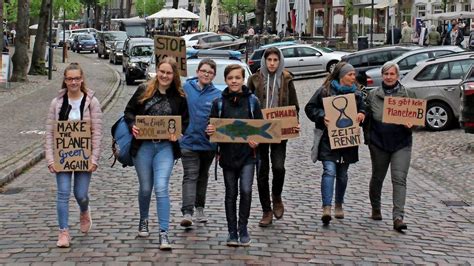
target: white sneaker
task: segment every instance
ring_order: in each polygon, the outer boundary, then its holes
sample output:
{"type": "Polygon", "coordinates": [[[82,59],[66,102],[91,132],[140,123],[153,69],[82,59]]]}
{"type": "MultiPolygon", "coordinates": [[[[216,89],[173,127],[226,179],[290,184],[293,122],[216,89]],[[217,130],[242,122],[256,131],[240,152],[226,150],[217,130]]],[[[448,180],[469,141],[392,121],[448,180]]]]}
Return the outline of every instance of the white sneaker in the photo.
{"type": "Polygon", "coordinates": [[[204,208],[203,207],[199,207],[197,208],[196,209],[196,218],[195,218],[197,222],[202,223],[207,223],[208,220],[204,212],[204,208]]]}

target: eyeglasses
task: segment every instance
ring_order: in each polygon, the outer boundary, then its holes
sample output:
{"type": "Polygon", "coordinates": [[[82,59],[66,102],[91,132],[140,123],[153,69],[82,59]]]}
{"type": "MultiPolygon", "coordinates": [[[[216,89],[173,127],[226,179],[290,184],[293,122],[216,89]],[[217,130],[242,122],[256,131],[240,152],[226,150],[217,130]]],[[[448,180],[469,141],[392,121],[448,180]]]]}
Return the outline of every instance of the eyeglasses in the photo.
{"type": "Polygon", "coordinates": [[[65,78],[64,81],[69,83],[74,81],[75,82],[80,82],[82,79],[82,77],[76,77],[72,78],[68,77],[69,78],[65,78]]]}
{"type": "Polygon", "coordinates": [[[162,70],[158,70],[158,71],[161,75],[165,75],[169,76],[174,75],[174,72],[169,72],[162,70]]]}
{"type": "Polygon", "coordinates": [[[200,70],[199,71],[199,72],[205,75],[212,75],[216,74],[212,71],[207,71],[202,69],[200,70]]]}

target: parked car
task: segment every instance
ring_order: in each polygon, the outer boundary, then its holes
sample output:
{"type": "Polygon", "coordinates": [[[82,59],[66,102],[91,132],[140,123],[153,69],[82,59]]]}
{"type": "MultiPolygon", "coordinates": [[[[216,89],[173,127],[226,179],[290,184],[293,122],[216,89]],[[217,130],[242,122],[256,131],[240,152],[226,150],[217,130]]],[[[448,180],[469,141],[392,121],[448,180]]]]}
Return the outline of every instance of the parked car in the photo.
{"type": "Polygon", "coordinates": [[[401,82],[406,88],[413,90],[417,98],[426,99],[427,103],[426,121],[425,125],[429,130],[439,131],[447,129],[455,123],[458,119],[460,111],[461,99],[460,97],[461,93],[459,85],[464,77],[468,72],[474,61],[474,52],[467,52],[463,53],[457,53],[426,60],[405,75],[401,82]]]}
{"type": "Polygon", "coordinates": [[[79,34],[75,36],[74,37],[71,47],[71,51],[79,53],[83,51],[88,51],[91,53],[95,52],[97,49],[97,43],[94,37],[90,34],[79,34]]]}
{"type": "Polygon", "coordinates": [[[286,41],[284,42],[278,42],[262,46],[254,51],[249,58],[248,62],[247,62],[252,72],[253,73],[254,73],[260,68],[261,64],[261,59],[263,56],[264,52],[267,48],[274,47],[287,46],[296,44],[296,42],[294,41],[286,41]]]}
{"type": "Polygon", "coordinates": [[[186,48],[190,48],[197,44],[199,40],[199,38],[210,35],[217,35],[217,33],[213,32],[199,32],[197,33],[187,34],[181,37],[185,40],[186,46],[186,48]]]}
{"type": "MultiPolygon", "coordinates": [[[[187,77],[181,77],[182,84],[189,78],[195,77],[197,68],[200,61],[204,58],[209,58],[213,59],[216,63],[217,67],[216,66],[217,72],[213,81],[214,86],[223,91],[227,86],[225,82],[224,75],[224,71],[226,66],[230,64],[239,64],[244,68],[245,72],[245,85],[248,79],[252,74],[250,70],[249,66],[240,60],[241,53],[237,51],[229,51],[219,50],[215,51],[211,50],[201,50],[187,49],[187,77]]],[[[156,75],[156,60],[155,56],[152,56],[152,59],[146,71],[147,80],[154,78],[156,75]]]]}
{"type": "Polygon", "coordinates": [[[64,42],[67,42],[67,40],[71,34],[71,30],[61,30],[58,34],[59,42],[58,46],[61,47],[65,46],[64,45],[64,42]]]}
{"type": "Polygon", "coordinates": [[[98,56],[100,59],[103,55],[105,57],[103,58],[108,58],[110,53],[111,45],[116,41],[125,41],[126,38],[127,40],[127,36],[126,32],[122,31],[104,31],[102,32],[97,32],[98,52],[98,56]]]}
{"type": "Polygon", "coordinates": [[[211,49],[230,50],[234,50],[243,52],[246,47],[246,41],[235,36],[228,34],[217,34],[215,35],[209,35],[200,37],[196,45],[193,46],[193,48],[198,49],[211,49]]]}
{"type": "Polygon", "coordinates": [[[115,64],[115,65],[121,63],[123,54],[124,41],[115,41],[111,46],[109,54],[109,62],[115,64]]]}
{"type": "Polygon", "coordinates": [[[366,71],[375,68],[381,67],[385,62],[390,61],[407,52],[416,49],[421,48],[418,46],[388,46],[384,47],[367,49],[355,52],[342,57],[342,61],[347,62],[355,68],[356,72],[356,78],[359,84],[367,86],[367,80],[366,71]]]}
{"type": "MultiPolygon", "coordinates": [[[[462,52],[465,50],[457,46],[431,46],[433,47],[422,48],[407,52],[390,61],[397,63],[400,69],[400,79],[411,70],[416,67],[417,63],[428,59],[438,57],[442,55],[450,54],[458,52],[462,52]]],[[[381,72],[381,67],[370,69],[371,70],[366,71],[367,81],[367,90],[373,89],[381,86],[383,78],[381,72]]]]}
{"type": "Polygon", "coordinates": [[[124,73],[128,64],[129,56],[132,47],[137,44],[141,43],[150,44],[154,44],[154,40],[150,38],[138,37],[128,37],[124,42],[123,52],[122,59],[122,69],[124,73]]]}
{"type": "Polygon", "coordinates": [[[470,69],[464,77],[460,87],[462,91],[461,105],[460,112],[460,124],[462,128],[466,131],[464,132],[474,134],[474,65],[471,65],[470,69]]]}
{"type": "Polygon", "coordinates": [[[71,49],[74,38],[77,35],[79,35],[79,33],[70,33],[70,34],[66,40],[67,48],[68,50],[71,49]]]}
{"type": "Polygon", "coordinates": [[[125,74],[126,84],[131,85],[138,79],[145,79],[145,71],[148,66],[153,54],[154,48],[154,43],[138,43],[130,45],[130,49],[127,52],[127,57],[128,59],[126,65],[125,74]]]}
{"type": "Polygon", "coordinates": [[[86,34],[90,34],[96,38],[97,30],[94,28],[81,28],[79,29],[71,30],[71,33],[86,34]]]}

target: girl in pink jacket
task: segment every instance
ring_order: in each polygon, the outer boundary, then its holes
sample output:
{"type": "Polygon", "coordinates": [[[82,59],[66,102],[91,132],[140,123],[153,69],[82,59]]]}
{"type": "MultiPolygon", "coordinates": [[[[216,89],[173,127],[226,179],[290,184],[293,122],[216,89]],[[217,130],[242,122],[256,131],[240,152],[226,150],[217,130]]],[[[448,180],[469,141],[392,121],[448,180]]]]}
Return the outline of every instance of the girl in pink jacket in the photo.
{"type": "Polygon", "coordinates": [[[100,153],[100,147],[102,135],[102,115],[101,106],[93,91],[87,89],[84,80],[84,74],[82,68],[76,63],[71,63],[65,70],[61,89],[58,96],[52,100],[49,111],[46,127],[46,138],[45,151],[49,172],[56,174],[57,186],[57,211],[59,227],[60,230],[57,243],[57,247],[69,247],[71,238],[69,232],[68,220],[69,208],[68,204],[71,190],[72,176],[74,172],[74,195],[80,208],[80,230],[84,233],[88,233],[92,225],[91,213],[90,212],[88,190],[92,172],[97,170],[100,153]],[[54,134],[54,128],[56,121],[66,121],[69,120],[90,120],[92,137],[91,141],[92,145],[91,165],[88,171],[75,171],[71,172],[57,171],[54,167],[54,156],[53,152],[54,134]]]}

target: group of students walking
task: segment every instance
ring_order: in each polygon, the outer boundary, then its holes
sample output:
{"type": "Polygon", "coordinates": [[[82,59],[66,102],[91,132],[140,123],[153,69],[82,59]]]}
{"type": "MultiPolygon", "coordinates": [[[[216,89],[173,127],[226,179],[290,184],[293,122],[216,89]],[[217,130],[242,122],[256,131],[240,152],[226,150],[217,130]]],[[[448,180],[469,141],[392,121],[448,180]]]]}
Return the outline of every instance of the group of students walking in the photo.
{"type": "MultiPolygon", "coordinates": [[[[208,138],[217,132],[215,126],[209,123],[209,118],[263,119],[262,109],[286,106],[295,106],[298,113],[299,106],[292,75],[284,69],[284,58],[278,48],[268,48],[263,55],[261,69],[251,76],[245,85],[245,70],[239,64],[232,64],[225,67],[224,75],[227,88],[221,92],[212,83],[217,71],[215,61],[204,58],[198,65],[195,78],[188,79],[182,87],[176,62],[170,58],[163,59],[157,65],[157,74],[155,78],[139,86],[125,108],[124,117],[133,136],[131,153],[138,178],[138,200],[139,206],[138,237],[149,237],[149,210],[153,189],[155,194],[159,228],[159,248],[166,251],[172,248],[169,236],[170,207],[169,182],[175,160],[181,158],[183,167],[181,220],[180,225],[188,229],[195,222],[208,222],[205,212],[206,194],[210,167],[215,157],[223,171],[225,190],[225,207],[228,235],[226,242],[227,246],[250,246],[251,239],[248,229],[248,219],[250,214],[254,173],[257,169],[257,184],[262,211],[262,216],[258,226],[267,227],[273,223],[273,217],[280,220],[285,212],[282,194],[285,178],[286,140],[276,144],[260,144],[251,140],[246,143],[211,143],[208,138]],[[137,115],[166,116],[181,115],[183,136],[171,134],[168,140],[137,140],[140,130],[134,123],[137,115]],[[273,176],[271,189],[269,174],[271,165],[273,176]],[[237,206],[237,199],[240,194],[240,200],[237,206]]],[[[358,161],[358,147],[331,150],[327,130],[328,119],[324,112],[322,98],[341,94],[354,93],[357,101],[357,122],[364,125],[365,140],[369,146],[373,165],[369,191],[372,207],[372,219],[382,220],[380,199],[383,180],[390,165],[394,192],[393,228],[400,231],[408,227],[403,223],[407,173],[410,164],[411,142],[411,125],[402,126],[382,123],[383,98],[388,95],[403,97],[411,97],[408,91],[398,83],[399,71],[397,64],[387,63],[382,70],[384,81],[383,86],[364,95],[356,85],[354,68],[346,63],[339,63],[306,105],[305,112],[317,128],[324,130],[317,158],[323,163],[321,186],[323,212],[321,218],[324,224],[330,224],[335,181],[335,218],[344,219],[343,204],[348,181],[347,172],[350,164],[358,161]]],[[[73,191],[80,208],[80,231],[86,234],[91,229],[92,221],[88,193],[91,174],[97,169],[102,135],[102,114],[100,105],[93,92],[85,86],[83,71],[79,65],[72,63],[65,70],[61,91],[51,104],[47,121],[46,146],[46,156],[50,172],[56,174],[57,186],[57,211],[59,227],[57,247],[69,247],[71,240],[68,221],[68,202],[71,190],[72,177],[74,173],[73,191]],[[53,126],[55,121],[90,120],[92,136],[92,166],[89,171],[61,172],[54,169],[53,142],[53,126]]]]}

